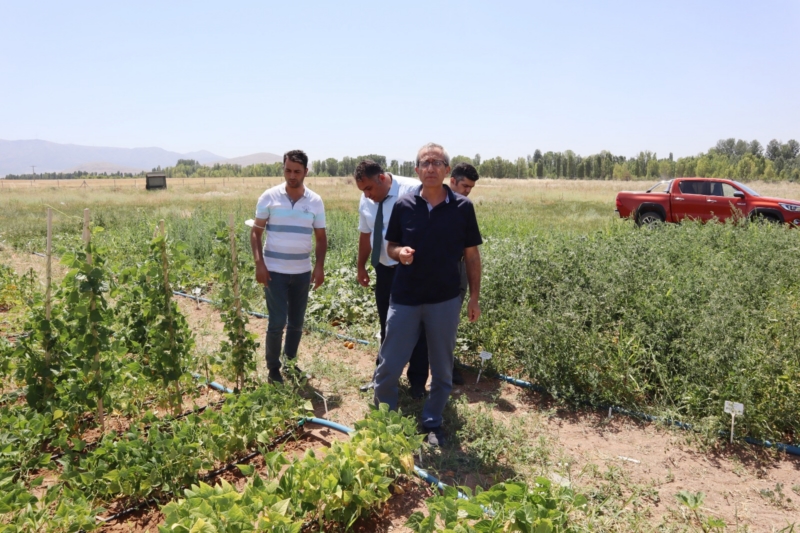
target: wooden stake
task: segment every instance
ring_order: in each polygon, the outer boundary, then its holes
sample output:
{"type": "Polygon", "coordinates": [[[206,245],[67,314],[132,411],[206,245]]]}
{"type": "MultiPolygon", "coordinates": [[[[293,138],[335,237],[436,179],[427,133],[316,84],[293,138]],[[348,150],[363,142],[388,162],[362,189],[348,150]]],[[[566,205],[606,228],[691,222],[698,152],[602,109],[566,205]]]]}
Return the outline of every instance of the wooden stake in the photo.
{"type": "Polygon", "coordinates": [[[51,318],[51,282],[52,278],[51,274],[52,254],[52,208],[48,207],[47,210],[47,231],[46,254],[46,292],[45,296],[46,310],[46,318],[49,322],[51,318]]]}
{"type": "MultiPolygon", "coordinates": [[[[90,211],[87,207],[84,212],[83,240],[88,250],[88,247],[91,239],[90,224],[90,211]]],[[[98,408],[98,416],[100,423],[102,432],[105,433],[105,426],[103,402],[102,394],[101,393],[97,400],[98,408]]],[[[100,352],[95,353],[94,364],[96,367],[95,379],[99,382],[100,376],[100,352]]],[[[90,311],[94,311],[96,307],[96,303],[93,295],[90,304],[90,311]]],[[[92,254],[87,251],[87,256],[86,260],[88,264],[92,265],[92,254]]],[[[96,331],[91,333],[96,336],[96,331]]]]}
{"type": "MultiPolygon", "coordinates": [[[[47,207],[47,232],[46,255],[46,282],[45,303],[46,319],[49,323],[51,319],[51,306],[52,258],[52,208],[47,207]]],[[[46,371],[45,383],[46,395],[49,396],[52,386],[51,382],[50,369],[51,355],[49,347],[50,344],[49,339],[45,342],[45,373],[46,371]]]]}
{"type": "MultiPolygon", "coordinates": [[[[172,314],[171,310],[172,304],[172,292],[169,281],[169,269],[167,253],[167,245],[165,235],[165,222],[163,219],[159,221],[158,231],[163,240],[161,244],[162,254],[163,282],[165,297],[165,312],[168,319],[170,319],[172,314]]],[[[175,415],[180,414],[181,402],[181,393],[178,381],[174,382],[173,401],[173,411],[175,415]]],[[[174,332],[171,327],[170,334],[170,346],[171,350],[175,350],[175,345],[174,332]]]]}
{"type": "MultiPolygon", "coordinates": [[[[238,270],[236,250],[235,227],[234,214],[229,214],[229,231],[231,246],[231,254],[234,295],[234,304],[237,318],[241,319],[241,307],[239,286],[238,279],[238,270]]],[[[240,391],[243,390],[244,378],[243,373],[239,372],[237,376],[237,385],[240,391]]],[[[240,338],[242,338],[243,333],[240,325],[240,331],[237,332],[240,338]]]]}

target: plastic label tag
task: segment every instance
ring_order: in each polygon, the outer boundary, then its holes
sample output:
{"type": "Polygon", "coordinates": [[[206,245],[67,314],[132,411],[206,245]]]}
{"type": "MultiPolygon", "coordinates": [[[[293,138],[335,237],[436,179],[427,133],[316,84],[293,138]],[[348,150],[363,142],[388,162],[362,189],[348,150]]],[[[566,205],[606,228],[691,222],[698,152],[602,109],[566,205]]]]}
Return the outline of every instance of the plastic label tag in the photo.
{"type": "Polygon", "coordinates": [[[724,408],[724,412],[729,414],[736,415],[743,415],[744,407],[742,403],[735,402],[729,401],[725,401],[724,408]]]}

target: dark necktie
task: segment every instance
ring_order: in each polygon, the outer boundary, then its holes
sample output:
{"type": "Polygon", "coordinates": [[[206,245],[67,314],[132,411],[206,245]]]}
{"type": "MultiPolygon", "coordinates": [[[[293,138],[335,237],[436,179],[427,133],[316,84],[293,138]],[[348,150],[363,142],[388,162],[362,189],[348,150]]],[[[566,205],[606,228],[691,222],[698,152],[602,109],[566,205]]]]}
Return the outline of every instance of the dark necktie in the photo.
{"type": "Polygon", "coordinates": [[[388,198],[388,194],[379,204],[374,226],[373,235],[371,259],[371,264],[376,269],[380,261],[380,257],[383,243],[383,202],[388,198]]]}

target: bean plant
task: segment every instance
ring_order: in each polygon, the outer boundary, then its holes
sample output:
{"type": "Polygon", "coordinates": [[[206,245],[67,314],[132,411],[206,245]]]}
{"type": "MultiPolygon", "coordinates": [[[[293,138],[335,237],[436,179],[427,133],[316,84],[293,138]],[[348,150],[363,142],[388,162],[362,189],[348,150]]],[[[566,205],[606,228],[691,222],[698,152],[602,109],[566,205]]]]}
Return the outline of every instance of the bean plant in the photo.
{"type": "Polygon", "coordinates": [[[220,221],[217,227],[214,252],[217,278],[220,284],[217,291],[218,307],[222,310],[221,317],[223,321],[226,339],[221,342],[220,351],[222,356],[228,359],[236,378],[237,388],[243,389],[247,375],[254,374],[256,366],[254,356],[259,344],[256,340],[258,336],[247,331],[249,321],[247,313],[243,308],[242,287],[240,281],[240,273],[247,272],[245,265],[249,262],[236,252],[235,229],[227,227],[220,221]]]}
{"type": "Polygon", "coordinates": [[[160,383],[167,392],[174,411],[179,412],[182,401],[180,378],[186,375],[192,362],[192,352],[194,345],[194,338],[186,320],[174,300],[172,286],[180,280],[187,260],[182,243],[171,242],[166,233],[158,232],[149,245],[149,252],[143,263],[123,269],[121,280],[124,289],[118,306],[121,327],[127,349],[139,354],[143,371],[151,381],[160,383]]]}

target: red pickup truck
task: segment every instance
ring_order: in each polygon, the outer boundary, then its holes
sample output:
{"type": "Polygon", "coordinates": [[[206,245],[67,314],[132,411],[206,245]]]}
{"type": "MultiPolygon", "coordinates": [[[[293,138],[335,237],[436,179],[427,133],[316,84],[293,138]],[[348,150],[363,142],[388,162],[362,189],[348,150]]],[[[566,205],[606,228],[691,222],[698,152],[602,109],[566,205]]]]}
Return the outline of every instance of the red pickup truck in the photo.
{"type": "Polygon", "coordinates": [[[677,178],[667,181],[662,181],[645,192],[619,192],[616,198],[616,212],[623,218],[631,217],[640,225],[650,225],[661,222],[679,222],[686,218],[707,221],[714,219],[722,221],[737,214],[752,218],[762,217],[768,221],[789,224],[794,227],[800,227],[800,201],[795,200],[764,197],[745,185],[733,180],[713,178],[677,178]]]}

